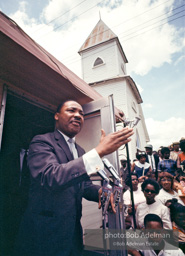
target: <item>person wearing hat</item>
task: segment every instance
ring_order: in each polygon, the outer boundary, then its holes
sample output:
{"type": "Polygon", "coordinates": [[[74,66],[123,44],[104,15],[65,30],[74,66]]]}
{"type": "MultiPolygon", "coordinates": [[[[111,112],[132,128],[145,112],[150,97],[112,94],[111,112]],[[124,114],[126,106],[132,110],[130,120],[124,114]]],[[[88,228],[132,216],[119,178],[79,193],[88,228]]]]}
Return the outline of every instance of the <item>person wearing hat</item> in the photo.
{"type": "Polygon", "coordinates": [[[156,180],[158,177],[158,170],[159,156],[155,154],[153,154],[153,146],[151,144],[147,144],[145,147],[146,153],[146,162],[148,162],[151,166],[152,171],[155,172],[156,180]]]}
{"type": "Polygon", "coordinates": [[[180,144],[179,142],[173,142],[172,147],[173,145],[173,149],[170,153],[170,159],[175,160],[173,161],[177,161],[178,157],[178,155],[182,152],[179,150],[180,144]]]}

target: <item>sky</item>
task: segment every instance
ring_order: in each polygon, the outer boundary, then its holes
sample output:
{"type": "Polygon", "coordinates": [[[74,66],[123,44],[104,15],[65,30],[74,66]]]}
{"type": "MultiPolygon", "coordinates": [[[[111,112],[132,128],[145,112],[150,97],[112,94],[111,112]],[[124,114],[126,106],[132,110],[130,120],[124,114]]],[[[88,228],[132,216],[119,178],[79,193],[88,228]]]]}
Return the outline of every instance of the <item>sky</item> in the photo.
{"type": "Polygon", "coordinates": [[[131,76],[137,85],[143,100],[142,107],[151,143],[156,151],[161,146],[167,146],[180,139],[185,136],[185,105],[184,101],[185,95],[185,0],[94,0],[29,0],[25,1],[15,0],[8,0],[4,1],[0,0],[0,10],[15,21],[22,29],[38,43],[81,78],[81,59],[78,51],[101,17],[103,21],[118,37],[128,60],[127,69],[127,74],[131,76]]]}

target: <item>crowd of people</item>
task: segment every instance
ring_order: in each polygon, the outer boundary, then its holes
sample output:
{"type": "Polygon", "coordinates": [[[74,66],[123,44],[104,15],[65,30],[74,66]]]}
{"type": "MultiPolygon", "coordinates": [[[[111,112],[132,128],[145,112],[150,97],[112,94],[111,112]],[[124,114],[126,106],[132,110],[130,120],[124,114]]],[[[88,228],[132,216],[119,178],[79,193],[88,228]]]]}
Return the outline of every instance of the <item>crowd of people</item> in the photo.
{"type": "Polygon", "coordinates": [[[123,201],[126,208],[126,228],[129,229],[135,228],[142,229],[145,227],[144,222],[145,217],[149,214],[157,215],[161,219],[163,228],[177,230],[179,234],[178,238],[179,242],[179,246],[185,254],[185,138],[183,138],[178,142],[173,143],[173,147],[161,147],[158,152],[154,152],[152,145],[148,144],[145,148],[145,152],[138,152],[136,155],[136,159],[130,165],[131,175],[128,174],[127,160],[121,160],[121,173],[124,190],[123,197],[123,201]],[[133,203],[131,200],[131,193],[133,193],[134,209],[132,209],[133,203]],[[134,220],[135,218],[136,228],[134,225],[134,220]]]}

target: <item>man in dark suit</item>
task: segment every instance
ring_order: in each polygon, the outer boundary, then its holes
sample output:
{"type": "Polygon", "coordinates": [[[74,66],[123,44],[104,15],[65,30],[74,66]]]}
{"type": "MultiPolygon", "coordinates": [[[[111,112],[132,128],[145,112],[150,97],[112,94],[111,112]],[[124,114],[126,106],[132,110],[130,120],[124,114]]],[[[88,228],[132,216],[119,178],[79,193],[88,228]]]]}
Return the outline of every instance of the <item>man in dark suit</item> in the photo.
{"type": "Polygon", "coordinates": [[[147,144],[145,147],[146,151],[146,162],[150,163],[152,170],[155,174],[156,180],[158,177],[158,170],[159,156],[155,154],[153,154],[153,146],[151,144],[147,144]]]}
{"type": "Polygon", "coordinates": [[[94,149],[86,153],[79,145],[75,144],[71,145],[71,141],[81,130],[84,120],[82,107],[75,101],[70,100],[64,102],[59,106],[55,115],[56,129],[53,133],[35,136],[30,145],[28,159],[28,164],[31,175],[31,183],[28,207],[25,213],[20,229],[17,245],[15,249],[16,255],[27,256],[80,256],[83,250],[82,231],[81,222],[80,224],[82,206],[81,202],[83,197],[89,200],[98,202],[98,194],[100,187],[92,184],[88,175],[96,171],[97,166],[103,166],[101,159],[104,155],[110,154],[116,150],[122,145],[130,141],[130,137],[133,133],[133,129],[125,128],[120,131],[110,134],[106,136],[103,130],[99,145],[94,149]]]}

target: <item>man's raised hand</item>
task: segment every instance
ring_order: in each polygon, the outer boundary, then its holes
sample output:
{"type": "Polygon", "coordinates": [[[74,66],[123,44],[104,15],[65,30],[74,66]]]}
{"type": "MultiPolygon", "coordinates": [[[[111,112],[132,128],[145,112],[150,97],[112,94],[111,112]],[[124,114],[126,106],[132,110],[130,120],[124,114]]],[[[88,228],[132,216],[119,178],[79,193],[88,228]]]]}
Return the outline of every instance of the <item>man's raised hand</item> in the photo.
{"type": "Polygon", "coordinates": [[[130,138],[134,133],[133,129],[131,128],[126,127],[122,129],[113,133],[106,135],[104,130],[102,128],[101,133],[101,137],[99,145],[96,148],[96,150],[100,157],[102,157],[109,154],[114,152],[115,151],[120,147],[125,144],[131,141],[131,138],[130,138]]]}

